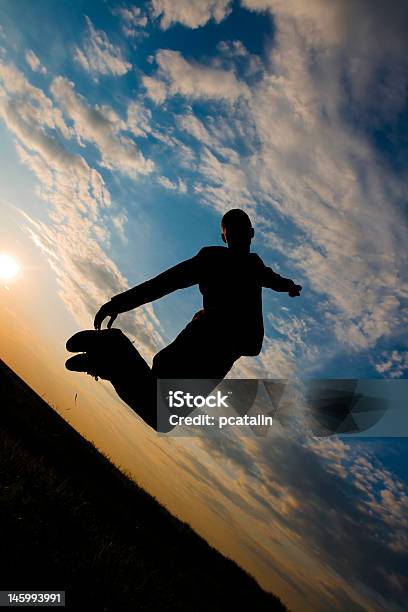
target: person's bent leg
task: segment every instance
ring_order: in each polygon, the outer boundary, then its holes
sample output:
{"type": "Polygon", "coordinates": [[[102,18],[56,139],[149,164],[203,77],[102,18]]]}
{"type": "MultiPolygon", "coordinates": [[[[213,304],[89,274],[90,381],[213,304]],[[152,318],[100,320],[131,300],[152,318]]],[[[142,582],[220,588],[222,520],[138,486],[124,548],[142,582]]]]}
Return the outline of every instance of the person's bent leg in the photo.
{"type": "Polygon", "coordinates": [[[178,409],[170,409],[168,399],[171,391],[180,391],[184,394],[189,393],[195,396],[200,395],[207,397],[224,378],[240,355],[236,354],[226,346],[219,346],[214,337],[211,333],[201,333],[201,329],[194,326],[187,326],[172,343],[160,351],[153,359],[152,372],[153,378],[157,380],[157,406],[159,417],[158,425],[160,429],[167,425],[170,431],[169,419],[173,413],[179,416],[186,416],[192,413],[195,408],[184,405],[178,409]]]}
{"type": "Polygon", "coordinates": [[[137,379],[121,375],[118,377],[113,377],[110,381],[116,392],[121,399],[152,428],[157,431],[156,389],[156,381],[149,375],[144,378],[137,379]]]}
{"type": "Polygon", "coordinates": [[[156,412],[156,386],[155,382],[152,378],[151,369],[134,345],[125,334],[116,335],[115,342],[111,344],[109,358],[111,361],[111,369],[108,379],[121,399],[133,410],[151,427],[156,430],[157,425],[156,412]]]}
{"type": "Polygon", "coordinates": [[[66,365],[70,370],[69,363],[79,357],[84,357],[90,367],[88,371],[94,375],[110,382],[121,399],[133,409],[150,426],[156,429],[156,402],[155,397],[156,385],[152,378],[150,367],[127,336],[118,328],[102,330],[86,330],[78,333],[68,340],[67,349],[71,351],[87,351],[82,354],[69,359],[66,365]]]}

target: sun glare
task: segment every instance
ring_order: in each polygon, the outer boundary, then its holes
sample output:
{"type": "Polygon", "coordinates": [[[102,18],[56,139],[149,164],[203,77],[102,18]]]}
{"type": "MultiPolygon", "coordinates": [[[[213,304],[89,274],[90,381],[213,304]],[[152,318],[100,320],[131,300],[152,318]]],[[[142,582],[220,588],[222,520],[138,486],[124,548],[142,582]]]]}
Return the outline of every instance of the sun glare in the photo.
{"type": "Polygon", "coordinates": [[[9,281],[16,277],[20,271],[20,267],[18,263],[15,258],[7,254],[0,253],[0,279],[3,281],[9,281]]]}

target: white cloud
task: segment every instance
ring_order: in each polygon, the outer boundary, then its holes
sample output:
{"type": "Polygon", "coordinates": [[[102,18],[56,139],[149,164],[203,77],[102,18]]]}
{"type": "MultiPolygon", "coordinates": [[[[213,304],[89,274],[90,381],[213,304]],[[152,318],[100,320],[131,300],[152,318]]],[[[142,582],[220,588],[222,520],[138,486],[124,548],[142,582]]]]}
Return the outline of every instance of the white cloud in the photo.
{"type": "Polygon", "coordinates": [[[187,112],[176,116],[177,125],[183,135],[187,134],[197,140],[199,144],[207,146],[210,150],[229,163],[239,165],[241,161],[240,156],[236,149],[235,140],[240,130],[240,126],[235,117],[227,118],[221,115],[216,117],[209,115],[202,120],[195,115],[190,108],[187,112]]]}
{"type": "Polygon", "coordinates": [[[18,113],[24,120],[24,124],[36,124],[40,123],[48,128],[56,130],[66,138],[70,138],[72,132],[65,122],[61,112],[44,93],[42,90],[31,85],[25,78],[22,73],[17,70],[12,66],[0,62],[0,78],[3,83],[3,90],[0,90],[0,100],[6,107],[9,95],[18,101],[18,109],[9,109],[18,113]]]}
{"type": "Polygon", "coordinates": [[[146,27],[148,21],[147,17],[139,7],[133,6],[123,7],[116,8],[111,12],[115,15],[119,16],[121,20],[122,32],[129,38],[137,38],[146,35],[145,31],[142,29],[146,27]]]}
{"type": "Polygon", "coordinates": [[[267,336],[264,339],[262,351],[259,357],[253,358],[243,357],[238,360],[228,374],[228,378],[240,378],[244,379],[261,378],[287,379],[292,377],[296,371],[295,348],[292,342],[288,340],[277,338],[271,338],[267,336]]]}
{"type": "Polygon", "coordinates": [[[174,191],[178,191],[181,193],[186,193],[187,191],[187,187],[185,182],[180,178],[175,182],[171,181],[168,177],[162,176],[158,176],[157,181],[165,188],[174,191]]]}
{"type": "Polygon", "coordinates": [[[221,55],[217,58],[217,62],[221,65],[234,66],[239,66],[245,78],[251,77],[251,78],[255,77],[259,78],[264,69],[263,63],[259,55],[250,53],[240,40],[225,40],[218,43],[217,48],[221,55]]]}
{"type": "Polygon", "coordinates": [[[408,369],[408,351],[402,351],[394,350],[392,351],[383,351],[378,362],[375,366],[377,371],[387,377],[396,378],[402,378],[408,369]]]}
{"type": "Polygon", "coordinates": [[[100,75],[108,75],[121,76],[127,73],[132,67],[131,63],[125,60],[119,47],[111,43],[107,35],[104,31],[96,29],[90,19],[86,16],[87,32],[87,36],[82,49],[76,46],[74,50],[74,59],[81,65],[83,69],[92,74],[95,79],[100,75]]]}
{"type": "Polygon", "coordinates": [[[161,17],[160,22],[161,29],[166,29],[175,23],[180,23],[191,28],[196,28],[204,25],[211,19],[218,23],[224,19],[231,12],[231,0],[177,0],[177,2],[170,0],[151,0],[152,13],[155,18],[161,17]]]}
{"type": "Polygon", "coordinates": [[[47,72],[46,68],[42,65],[39,59],[32,50],[30,50],[26,52],[25,58],[27,63],[34,72],[39,72],[42,74],[46,74],[47,72]]]}
{"type": "MultiPolygon", "coordinates": [[[[99,149],[101,156],[101,166],[122,172],[134,177],[140,174],[147,174],[153,171],[154,165],[153,161],[146,159],[137,147],[134,141],[122,133],[130,128],[134,134],[137,127],[136,121],[138,116],[137,109],[141,113],[140,108],[134,105],[130,105],[130,126],[117,115],[113,109],[105,105],[92,107],[88,105],[84,98],[75,91],[74,84],[63,77],[57,77],[53,82],[51,88],[52,93],[68,117],[73,120],[75,131],[80,140],[91,142],[99,149]]],[[[142,124],[146,126],[147,114],[142,116],[142,124]]]]}
{"type": "Polygon", "coordinates": [[[158,127],[152,130],[151,134],[161,145],[167,151],[171,148],[171,153],[174,159],[179,163],[182,168],[192,171],[196,169],[196,154],[194,150],[179,139],[174,136],[172,129],[161,129],[158,127]]]}
{"type": "Polygon", "coordinates": [[[127,243],[127,238],[125,228],[128,219],[127,212],[125,211],[121,211],[120,213],[112,218],[112,222],[118,233],[120,237],[124,243],[127,243]]]}
{"type": "MultiPolygon", "coordinates": [[[[166,50],[159,50],[155,56],[159,67],[159,77],[166,83],[168,96],[179,94],[194,99],[209,99],[220,100],[232,103],[242,96],[249,97],[249,91],[247,85],[239,80],[232,70],[225,70],[187,61],[178,51],[166,50]]],[[[165,96],[163,88],[160,93],[161,97],[165,96]]]]}
{"type": "Polygon", "coordinates": [[[148,96],[157,104],[160,104],[164,102],[167,96],[167,89],[165,84],[160,80],[159,80],[146,75],[142,77],[142,81],[143,85],[147,91],[148,96]]]}
{"type": "Polygon", "coordinates": [[[132,101],[128,104],[127,113],[127,123],[126,128],[136,136],[141,137],[146,137],[152,131],[151,124],[151,120],[152,114],[150,110],[143,106],[142,102],[132,101]]]}
{"type": "Polygon", "coordinates": [[[235,57],[245,57],[249,54],[247,50],[243,43],[239,40],[234,40],[230,41],[222,41],[217,45],[217,49],[222,53],[228,56],[235,57]]]}
{"type": "Polygon", "coordinates": [[[213,139],[205,126],[201,120],[197,117],[190,111],[189,113],[182,115],[177,116],[177,121],[179,129],[182,131],[189,134],[195,138],[202,144],[209,146],[216,146],[217,143],[214,144],[213,139]]]}
{"type": "Polygon", "coordinates": [[[258,358],[241,358],[234,365],[233,369],[229,372],[228,377],[233,378],[259,378],[292,379],[298,375],[299,371],[303,377],[307,375],[309,366],[319,359],[319,351],[317,347],[309,342],[308,337],[309,332],[317,327],[318,322],[309,315],[301,317],[291,314],[286,314],[285,310],[281,307],[282,314],[268,313],[265,317],[271,324],[273,332],[269,335],[265,335],[262,351],[258,358]]]}
{"type": "Polygon", "coordinates": [[[205,178],[205,184],[197,182],[195,188],[197,193],[200,193],[202,200],[217,208],[220,213],[225,213],[229,208],[238,207],[245,209],[250,215],[254,213],[255,207],[255,203],[249,186],[247,174],[243,163],[234,159],[226,161],[221,160],[219,156],[214,155],[208,148],[204,146],[201,153],[199,170],[205,178]]]}

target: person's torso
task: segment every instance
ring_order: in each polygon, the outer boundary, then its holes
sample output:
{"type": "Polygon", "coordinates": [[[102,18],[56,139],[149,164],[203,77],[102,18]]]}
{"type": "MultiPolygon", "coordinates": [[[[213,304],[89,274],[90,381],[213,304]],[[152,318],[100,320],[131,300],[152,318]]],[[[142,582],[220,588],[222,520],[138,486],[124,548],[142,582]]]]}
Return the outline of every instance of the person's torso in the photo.
{"type": "Polygon", "coordinates": [[[241,355],[257,355],[261,350],[264,332],[262,309],[262,285],[260,279],[260,267],[264,265],[256,253],[238,254],[225,247],[205,247],[200,253],[200,275],[199,288],[203,296],[203,308],[206,319],[211,321],[217,327],[220,334],[224,336],[224,341],[232,343],[241,355]]]}

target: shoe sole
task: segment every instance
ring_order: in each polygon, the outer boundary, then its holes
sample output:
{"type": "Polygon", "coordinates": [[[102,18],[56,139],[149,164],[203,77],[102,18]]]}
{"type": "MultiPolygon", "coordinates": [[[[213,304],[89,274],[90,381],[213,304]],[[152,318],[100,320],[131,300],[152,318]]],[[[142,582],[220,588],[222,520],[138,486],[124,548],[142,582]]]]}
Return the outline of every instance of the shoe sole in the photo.
{"type": "Polygon", "coordinates": [[[89,361],[89,357],[84,353],[82,353],[71,357],[66,361],[65,366],[69,371],[85,373],[95,378],[95,380],[102,378],[109,380],[108,376],[103,376],[92,367],[89,361]]]}
{"type": "Polygon", "coordinates": [[[112,375],[114,374],[111,368],[106,364],[98,364],[88,353],[81,353],[71,357],[64,363],[67,370],[75,372],[86,373],[97,379],[101,378],[105,380],[111,380],[112,375]]]}
{"type": "MultiPolygon", "coordinates": [[[[71,357],[65,362],[65,366],[68,370],[73,371],[82,372],[86,372],[87,370],[85,366],[87,365],[86,362],[85,355],[83,354],[79,354],[81,355],[76,355],[71,357]]],[[[89,362],[88,365],[89,367],[89,362]]]]}
{"type": "Polygon", "coordinates": [[[106,341],[114,335],[121,334],[121,330],[114,328],[115,329],[97,330],[85,330],[75,333],[66,343],[66,349],[70,352],[87,352],[99,349],[102,341],[105,348],[106,344],[106,341]]]}

